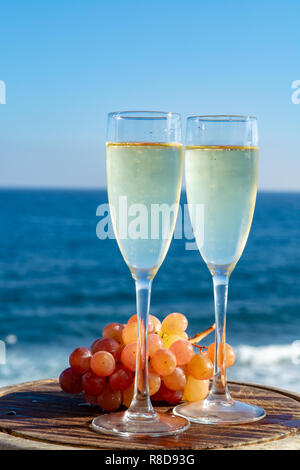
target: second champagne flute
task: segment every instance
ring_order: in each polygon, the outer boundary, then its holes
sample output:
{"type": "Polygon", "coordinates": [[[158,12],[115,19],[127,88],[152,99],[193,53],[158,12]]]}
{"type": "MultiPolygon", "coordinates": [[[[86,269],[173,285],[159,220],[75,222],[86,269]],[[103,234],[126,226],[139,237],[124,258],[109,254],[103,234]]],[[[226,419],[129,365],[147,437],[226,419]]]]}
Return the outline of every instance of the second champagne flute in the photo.
{"type": "MultiPolygon", "coordinates": [[[[93,420],[93,427],[96,431],[127,436],[159,436],[179,433],[188,428],[189,424],[186,419],[172,415],[157,414],[154,410],[149,396],[148,375],[148,319],[152,281],[167,253],[173,233],[177,216],[181,188],[182,168],[181,120],[179,114],[159,112],[139,112],[121,112],[108,114],[108,122],[106,152],[106,161],[108,196],[113,227],[119,247],[135,281],[136,287],[138,330],[137,344],[132,343],[127,354],[136,354],[136,369],[134,393],[132,403],[126,412],[113,413],[100,416],[93,420]],[[162,217],[156,212],[162,205],[171,209],[162,213],[162,217]]],[[[122,355],[127,353],[124,348],[122,355]]]]}
{"type": "Polygon", "coordinates": [[[199,250],[213,278],[216,327],[214,379],[210,393],[206,400],[177,406],[174,412],[180,416],[187,417],[190,421],[206,424],[235,424],[256,421],[265,416],[265,411],[259,407],[233,400],[229,393],[226,382],[226,319],[227,297],[229,278],[244,249],[250,229],[256,201],[258,170],[258,139],[256,118],[248,116],[193,116],[187,119],[186,174],[186,188],[191,220],[199,250]]]}

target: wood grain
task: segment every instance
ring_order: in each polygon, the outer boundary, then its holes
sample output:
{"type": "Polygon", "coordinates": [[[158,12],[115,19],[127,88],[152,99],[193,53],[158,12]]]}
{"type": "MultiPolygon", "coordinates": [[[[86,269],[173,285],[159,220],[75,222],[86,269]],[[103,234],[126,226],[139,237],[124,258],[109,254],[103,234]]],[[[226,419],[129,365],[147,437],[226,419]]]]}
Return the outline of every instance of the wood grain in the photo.
{"type": "MultiPolygon", "coordinates": [[[[0,390],[0,431],[25,440],[31,440],[54,444],[60,446],[73,446],[77,448],[106,449],[189,449],[232,449],[247,446],[252,447],[258,444],[285,439],[289,440],[300,432],[300,403],[297,399],[280,392],[261,387],[234,383],[230,384],[230,390],[234,398],[261,406],[267,411],[267,417],[256,423],[233,426],[209,426],[192,424],[189,430],[180,435],[166,438],[143,438],[129,439],[97,434],[89,427],[93,418],[101,413],[99,409],[87,406],[80,406],[83,402],[82,396],[70,396],[60,391],[57,380],[46,380],[17,385],[0,390]]],[[[158,406],[160,412],[172,413],[172,407],[158,406]]]]}

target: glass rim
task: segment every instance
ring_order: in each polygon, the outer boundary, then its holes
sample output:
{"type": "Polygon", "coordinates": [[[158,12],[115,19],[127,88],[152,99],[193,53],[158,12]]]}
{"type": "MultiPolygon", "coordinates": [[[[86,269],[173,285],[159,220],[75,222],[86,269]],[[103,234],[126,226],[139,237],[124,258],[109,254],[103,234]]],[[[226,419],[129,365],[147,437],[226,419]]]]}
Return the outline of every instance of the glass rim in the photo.
{"type": "Polygon", "coordinates": [[[191,116],[187,117],[187,120],[203,121],[208,122],[240,122],[257,121],[257,117],[250,115],[193,115],[195,116],[191,116]]]}
{"type": "Polygon", "coordinates": [[[137,119],[135,120],[142,119],[167,119],[172,117],[176,117],[177,119],[181,119],[181,115],[178,113],[173,112],[157,111],[139,110],[133,111],[122,111],[112,112],[108,113],[108,118],[123,119],[137,119]]]}

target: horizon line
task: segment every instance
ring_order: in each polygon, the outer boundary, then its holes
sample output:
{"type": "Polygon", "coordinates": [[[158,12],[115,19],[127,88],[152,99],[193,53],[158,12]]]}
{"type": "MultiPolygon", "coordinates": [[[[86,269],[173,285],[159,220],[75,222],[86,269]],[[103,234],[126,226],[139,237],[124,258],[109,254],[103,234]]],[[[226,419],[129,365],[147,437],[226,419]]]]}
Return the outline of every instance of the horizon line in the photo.
{"type": "MultiPolygon", "coordinates": [[[[105,186],[93,187],[82,187],[76,186],[72,187],[64,186],[22,186],[0,186],[0,191],[6,190],[25,191],[23,190],[34,191],[84,191],[89,192],[102,191],[107,191],[107,188],[105,186]]],[[[290,189],[262,188],[258,188],[257,192],[282,193],[299,193],[300,189],[290,189]]],[[[182,191],[186,192],[186,188],[182,186],[182,191]]]]}

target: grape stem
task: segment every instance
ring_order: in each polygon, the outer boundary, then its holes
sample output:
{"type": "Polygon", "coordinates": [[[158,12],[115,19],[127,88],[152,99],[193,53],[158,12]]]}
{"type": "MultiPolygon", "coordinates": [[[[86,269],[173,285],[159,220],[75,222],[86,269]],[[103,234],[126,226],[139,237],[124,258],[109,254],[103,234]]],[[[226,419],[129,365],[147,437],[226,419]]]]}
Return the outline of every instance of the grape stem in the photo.
{"type": "Polygon", "coordinates": [[[197,348],[202,352],[206,352],[206,350],[209,349],[205,346],[200,346],[196,344],[193,344],[193,346],[197,348]]]}
{"type": "Polygon", "coordinates": [[[207,336],[214,331],[215,331],[216,326],[215,322],[214,324],[202,332],[195,335],[193,338],[189,339],[190,343],[193,344],[199,343],[199,342],[207,336]]]}

